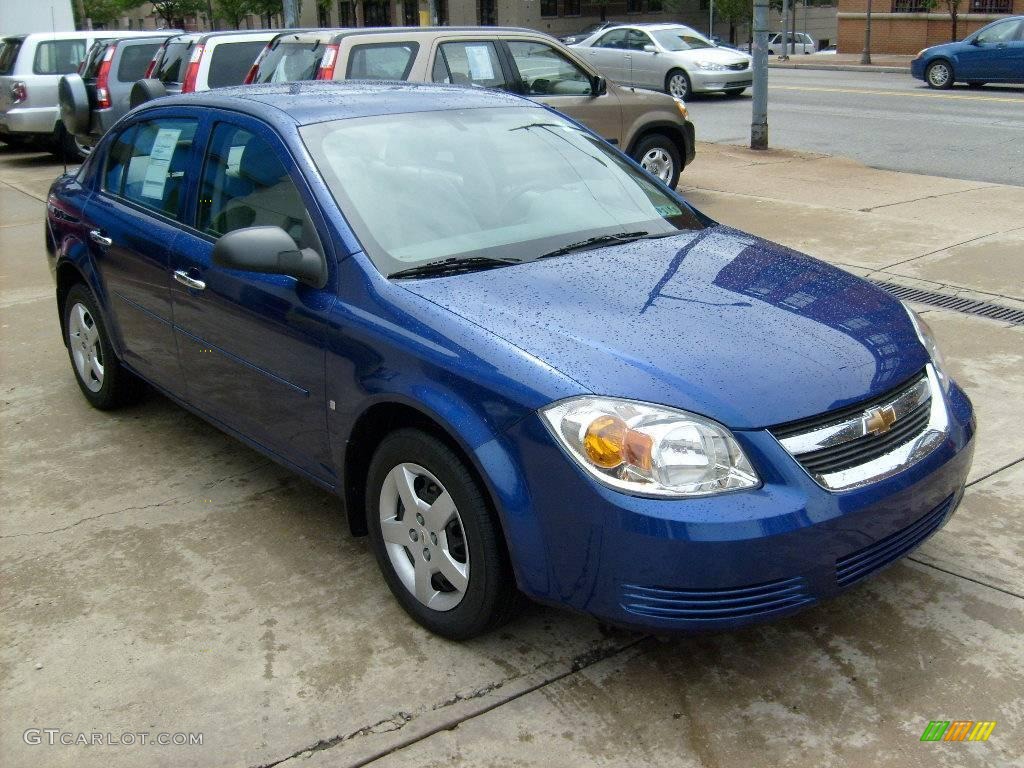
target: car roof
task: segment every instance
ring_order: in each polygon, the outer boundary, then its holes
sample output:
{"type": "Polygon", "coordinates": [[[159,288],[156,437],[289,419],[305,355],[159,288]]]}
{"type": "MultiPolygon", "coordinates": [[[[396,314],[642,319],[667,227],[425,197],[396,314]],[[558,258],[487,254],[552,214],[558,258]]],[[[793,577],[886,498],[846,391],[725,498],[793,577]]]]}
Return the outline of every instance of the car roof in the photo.
{"type": "Polygon", "coordinates": [[[516,27],[478,26],[417,26],[415,27],[374,27],[295,30],[285,30],[276,35],[273,42],[277,42],[286,37],[294,37],[296,42],[312,42],[316,41],[336,43],[348,37],[365,36],[376,36],[409,39],[413,38],[432,37],[440,35],[457,37],[468,36],[493,36],[510,33],[520,35],[528,34],[550,37],[547,33],[532,29],[516,27]]]}
{"type": "Polygon", "coordinates": [[[468,88],[440,84],[397,81],[302,81],[226,87],[200,92],[164,97],[150,102],[136,110],[137,114],[164,107],[181,106],[224,109],[244,113],[274,124],[283,120],[299,125],[304,125],[340,119],[454,109],[474,109],[490,107],[538,107],[535,103],[525,98],[497,90],[468,88]]]}
{"type": "Polygon", "coordinates": [[[259,36],[266,35],[273,36],[280,33],[297,30],[267,29],[256,29],[252,30],[237,30],[221,31],[199,32],[187,32],[169,35],[168,43],[180,42],[199,43],[204,44],[213,38],[228,37],[247,35],[255,35],[259,36]]]}

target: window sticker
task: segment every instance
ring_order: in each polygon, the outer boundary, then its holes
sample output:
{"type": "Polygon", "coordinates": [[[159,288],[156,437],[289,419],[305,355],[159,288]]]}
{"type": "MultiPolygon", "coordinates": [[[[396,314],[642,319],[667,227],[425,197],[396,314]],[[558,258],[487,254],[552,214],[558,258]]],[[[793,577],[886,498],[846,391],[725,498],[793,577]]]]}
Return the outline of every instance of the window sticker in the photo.
{"type": "Polygon", "coordinates": [[[175,128],[159,128],[152,148],[141,191],[141,196],[162,201],[168,176],[169,166],[179,138],[181,133],[181,129],[175,128]]]}
{"type": "Polygon", "coordinates": [[[481,45],[466,45],[466,53],[470,69],[471,77],[474,81],[481,81],[494,80],[495,76],[490,56],[489,46],[486,44],[481,45]]]}
{"type": "Polygon", "coordinates": [[[664,204],[656,206],[656,210],[660,216],[668,218],[683,214],[680,208],[673,204],[664,204]]]}
{"type": "Polygon", "coordinates": [[[226,170],[227,175],[233,177],[238,177],[242,155],[246,147],[245,143],[239,145],[231,146],[228,151],[226,170]]]}

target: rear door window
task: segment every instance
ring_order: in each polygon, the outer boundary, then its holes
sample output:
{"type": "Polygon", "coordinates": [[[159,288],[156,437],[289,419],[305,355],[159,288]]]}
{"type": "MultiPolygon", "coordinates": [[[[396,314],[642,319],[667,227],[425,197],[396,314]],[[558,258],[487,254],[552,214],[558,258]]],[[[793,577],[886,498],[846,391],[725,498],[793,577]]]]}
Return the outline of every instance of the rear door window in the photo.
{"type": "Polygon", "coordinates": [[[150,121],[129,128],[114,142],[109,153],[103,179],[103,188],[106,192],[123,198],[143,207],[171,217],[178,217],[181,202],[187,188],[185,179],[198,122],[192,119],[169,118],[150,121]]]}
{"type": "Polygon", "coordinates": [[[38,75],[59,75],[75,73],[85,56],[86,52],[86,44],[84,40],[47,40],[38,43],[34,59],[33,72],[38,75]]]}
{"type": "Polygon", "coordinates": [[[122,48],[116,74],[116,79],[121,82],[133,82],[144,77],[148,65],[160,45],[159,41],[152,43],[124,45],[122,48]]]}
{"type": "Polygon", "coordinates": [[[393,42],[395,43],[365,44],[353,46],[349,55],[346,78],[351,79],[392,80],[407,80],[418,50],[418,44],[414,42],[393,42]]]}
{"type": "Polygon", "coordinates": [[[157,79],[165,83],[179,83],[183,81],[189,60],[192,44],[188,42],[174,42],[167,45],[153,75],[157,79]]]}
{"type": "Polygon", "coordinates": [[[242,84],[256,58],[266,45],[265,41],[219,42],[213,46],[207,82],[208,88],[216,88],[242,84]]]}
{"type": "Polygon", "coordinates": [[[486,41],[444,42],[439,47],[432,75],[434,82],[441,82],[459,85],[469,85],[481,87],[507,89],[508,85],[494,43],[486,41]]]}

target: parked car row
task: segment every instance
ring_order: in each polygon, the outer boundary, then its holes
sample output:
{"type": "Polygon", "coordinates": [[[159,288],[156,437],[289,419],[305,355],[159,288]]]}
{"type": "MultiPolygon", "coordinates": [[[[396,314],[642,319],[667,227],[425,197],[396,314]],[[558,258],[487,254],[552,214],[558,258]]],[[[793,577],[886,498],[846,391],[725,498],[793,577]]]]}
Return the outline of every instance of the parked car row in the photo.
{"type": "MultiPolygon", "coordinates": [[[[129,108],[164,95],[204,91],[229,85],[290,82],[309,80],[389,80],[442,83],[515,92],[560,110],[596,131],[670,186],[675,186],[684,167],[695,157],[695,133],[678,88],[674,96],[615,85],[581,55],[547,35],[526,29],[446,28],[362,28],[183,34],[169,37],[155,53],[146,74],[132,85],[130,100],[97,100],[98,86],[90,68],[65,77],[61,92],[63,122],[86,150],[129,108]]],[[[118,44],[111,45],[111,62],[118,56],[118,44]]]]}

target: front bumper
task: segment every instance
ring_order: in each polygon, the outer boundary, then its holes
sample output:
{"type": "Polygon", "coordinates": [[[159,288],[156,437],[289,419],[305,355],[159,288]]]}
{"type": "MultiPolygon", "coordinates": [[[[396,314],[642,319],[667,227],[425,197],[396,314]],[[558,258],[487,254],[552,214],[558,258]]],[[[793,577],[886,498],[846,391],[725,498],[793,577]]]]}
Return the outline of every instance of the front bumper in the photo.
{"type": "Polygon", "coordinates": [[[766,430],[734,433],[762,477],[762,488],[698,499],[672,500],[641,498],[615,492],[592,481],[565,456],[535,414],[508,432],[516,450],[530,509],[502,510],[519,584],[534,599],[584,611],[611,623],[648,630],[693,632],[726,629],[787,615],[835,595],[907,554],[945,523],[958,505],[972,461],[975,421],[968,398],[954,384],[948,399],[950,427],[945,441],[924,458],[893,477],[855,490],[832,493],[817,485],[766,430]],[[524,524],[524,514],[533,516],[536,529],[524,524]]]}
{"type": "Polygon", "coordinates": [[[912,77],[917,79],[924,80],[925,61],[922,56],[911,61],[910,69],[912,77]]]}
{"type": "Polygon", "coordinates": [[[735,71],[731,70],[717,71],[697,71],[689,73],[693,92],[712,92],[728,90],[738,88],[752,87],[752,70],[748,66],[746,70],[735,71]]]}
{"type": "Polygon", "coordinates": [[[55,107],[40,107],[36,108],[15,106],[0,114],[0,135],[7,134],[25,136],[52,136],[59,118],[59,110],[55,107]]]}

